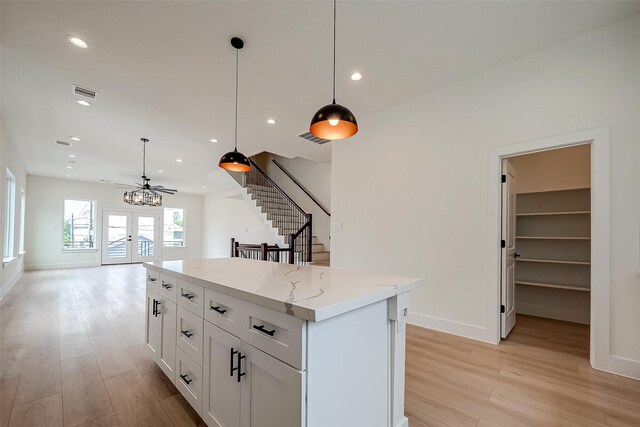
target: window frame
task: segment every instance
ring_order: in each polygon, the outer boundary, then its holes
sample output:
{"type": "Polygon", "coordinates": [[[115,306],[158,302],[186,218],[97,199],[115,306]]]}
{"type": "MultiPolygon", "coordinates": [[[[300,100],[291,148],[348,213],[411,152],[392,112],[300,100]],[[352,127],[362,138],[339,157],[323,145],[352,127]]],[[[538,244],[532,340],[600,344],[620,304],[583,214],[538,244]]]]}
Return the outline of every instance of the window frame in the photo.
{"type": "Polygon", "coordinates": [[[186,227],[187,223],[186,216],[187,209],[182,207],[164,206],[162,214],[162,248],[172,248],[179,249],[187,247],[186,231],[186,227]],[[182,215],[183,227],[182,234],[183,232],[182,242],[182,246],[177,246],[165,245],[164,234],[165,236],[165,228],[164,230],[165,222],[164,222],[166,211],[167,209],[176,210],[182,210],[182,215]]]}
{"type": "Polygon", "coordinates": [[[66,252],[87,252],[98,251],[99,247],[97,227],[97,200],[93,199],[78,198],[70,197],[64,197],[62,205],[62,219],[61,242],[61,251],[66,252]],[[65,205],[67,200],[72,201],[91,202],[93,205],[93,216],[92,220],[93,228],[93,247],[83,248],[68,248],[64,246],[64,234],[65,212],[65,205]]]}
{"type": "Polygon", "coordinates": [[[3,262],[8,262],[15,258],[15,230],[16,188],[16,178],[9,168],[6,168],[5,176],[6,178],[6,197],[3,246],[3,262]]]}

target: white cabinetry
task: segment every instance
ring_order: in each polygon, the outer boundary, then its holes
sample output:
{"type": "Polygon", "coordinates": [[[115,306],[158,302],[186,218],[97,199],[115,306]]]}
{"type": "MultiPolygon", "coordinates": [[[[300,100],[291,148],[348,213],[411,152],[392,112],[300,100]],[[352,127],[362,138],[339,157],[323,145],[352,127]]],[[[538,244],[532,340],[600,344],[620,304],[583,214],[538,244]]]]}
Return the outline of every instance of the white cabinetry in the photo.
{"type": "Polygon", "coordinates": [[[208,425],[222,427],[253,427],[266,426],[297,427],[304,424],[303,373],[273,357],[244,342],[239,338],[207,322],[205,322],[205,336],[203,408],[202,415],[208,425]]]}
{"type": "MultiPolygon", "coordinates": [[[[407,427],[407,420],[404,416],[404,359],[405,323],[409,299],[407,290],[402,291],[395,282],[406,283],[410,290],[418,281],[391,278],[388,287],[395,292],[379,298],[380,285],[373,285],[365,301],[351,304],[349,309],[336,313],[336,304],[327,305],[334,314],[317,321],[302,317],[290,300],[292,281],[289,268],[262,262],[254,264],[240,263],[237,267],[253,266],[271,274],[273,269],[282,269],[282,287],[269,289],[280,293],[267,304],[259,305],[252,294],[239,294],[223,284],[236,278],[225,260],[206,260],[212,263],[221,263],[227,276],[205,280],[172,270],[151,265],[147,289],[147,344],[155,359],[190,404],[210,427],[407,427]],[[173,346],[172,358],[163,356],[166,346],[173,346]],[[174,327],[169,338],[170,321],[174,327]]],[[[321,280],[332,286],[328,270],[319,270],[321,280]]],[[[362,290],[358,283],[352,289],[340,290],[351,295],[362,290]]],[[[352,280],[362,283],[362,274],[356,274],[352,280]]],[[[310,298],[322,295],[323,291],[310,293],[310,298]]],[[[296,282],[296,290],[304,285],[296,282]]],[[[255,277],[247,282],[255,283],[255,277]]]]}

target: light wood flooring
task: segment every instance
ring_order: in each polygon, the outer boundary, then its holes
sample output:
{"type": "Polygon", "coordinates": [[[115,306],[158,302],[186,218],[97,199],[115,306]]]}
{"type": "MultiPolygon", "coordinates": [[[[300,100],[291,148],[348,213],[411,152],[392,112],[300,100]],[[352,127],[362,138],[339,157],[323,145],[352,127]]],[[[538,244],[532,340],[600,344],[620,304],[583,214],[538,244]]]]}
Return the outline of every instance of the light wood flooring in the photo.
{"type": "Polygon", "coordinates": [[[589,326],[572,323],[518,315],[516,327],[502,344],[496,346],[413,326],[408,326],[405,412],[410,421],[410,427],[443,426],[640,426],[640,381],[614,375],[592,369],[589,364],[589,326]]]}
{"type": "MultiPolygon", "coordinates": [[[[0,426],[191,426],[204,424],[148,355],[144,346],[144,269],[139,265],[27,272],[0,303],[0,426]]],[[[519,317],[517,327],[505,343],[495,346],[416,327],[408,326],[407,354],[406,412],[412,427],[437,426],[505,426],[640,425],[640,382],[592,370],[588,363],[588,327],[529,317],[519,317]]]]}

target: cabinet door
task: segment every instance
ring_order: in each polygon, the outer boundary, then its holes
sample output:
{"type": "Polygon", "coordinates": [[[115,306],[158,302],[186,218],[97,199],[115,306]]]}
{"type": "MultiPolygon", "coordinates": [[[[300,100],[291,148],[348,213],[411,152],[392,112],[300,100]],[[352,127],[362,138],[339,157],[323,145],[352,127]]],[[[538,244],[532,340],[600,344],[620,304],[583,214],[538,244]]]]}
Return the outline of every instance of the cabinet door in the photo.
{"type": "Polygon", "coordinates": [[[160,328],[161,328],[160,337],[159,356],[158,364],[166,375],[175,383],[175,369],[176,347],[176,319],[177,307],[176,303],[171,301],[164,296],[159,306],[160,328]]]}
{"type": "Polygon", "coordinates": [[[203,374],[204,380],[202,417],[209,426],[228,427],[240,427],[240,404],[241,384],[237,378],[244,379],[238,376],[238,354],[241,350],[241,343],[240,339],[205,321],[204,330],[204,359],[203,374]]]}
{"type": "Polygon", "coordinates": [[[156,362],[158,361],[161,337],[160,336],[160,321],[161,319],[158,314],[159,296],[154,292],[147,290],[146,299],[146,314],[145,337],[145,341],[149,350],[153,353],[153,358],[156,362]]]}
{"type": "Polygon", "coordinates": [[[304,426],[304,380],[303,373],[255,348],[243,342],[242,354],[246,357],[242,362],[241,368],[245,374],[242,378],[241,403],[241,427],[297,427],[304,426]]]}

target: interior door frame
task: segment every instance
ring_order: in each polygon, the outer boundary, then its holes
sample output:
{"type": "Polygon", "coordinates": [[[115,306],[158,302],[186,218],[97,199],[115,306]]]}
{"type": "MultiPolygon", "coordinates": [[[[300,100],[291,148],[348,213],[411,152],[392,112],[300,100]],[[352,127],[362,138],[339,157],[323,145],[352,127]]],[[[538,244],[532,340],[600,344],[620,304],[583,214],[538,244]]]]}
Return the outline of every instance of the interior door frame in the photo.
{"type": "Polygon", "coordinates": [[[487,340],[496,344],[500,343],[500,317],[501,227],[501,184],[500,180],[502,159],[514,156],[586,144],[591,146],[591,286],[590,363],[593,368],[610,372],[610,241],[609,184],[610,180],[609,149],[609,127],[604,127],[497,148],[490,150],[488,161],[488,201],[487,270],[488,286],[486,311],[487,315],[487,340]]]}
{"type": "Polygon", "coordinates": [[[157,220],[157,226],[155,231],[154,229],[155,239],[154,255],[156,253],[156,260],[162,259],[162,249],[163,245],[162,240],[163,219],[162,212],[137,210],[128,210],[108,208],[101,209],[101,231],[100,235],[101,239],[100,248],[100,265],[108,265],[140,263],[153,260],[144,260],[135,259],[135,252],[138,246],[133,243],[138,241],[133,236],[136,230],[135,223],[136,215],[143,216],[155,216],[157,220]],[[132,238],[129,250],[130,254],[129,260],[125,262],[103,263],[103,257],[105,249],[102,244],[108,244],[108,239],[105,235],[105,220],[107,220],[109,214],[131,215],[130,231],[132,238]]]}

